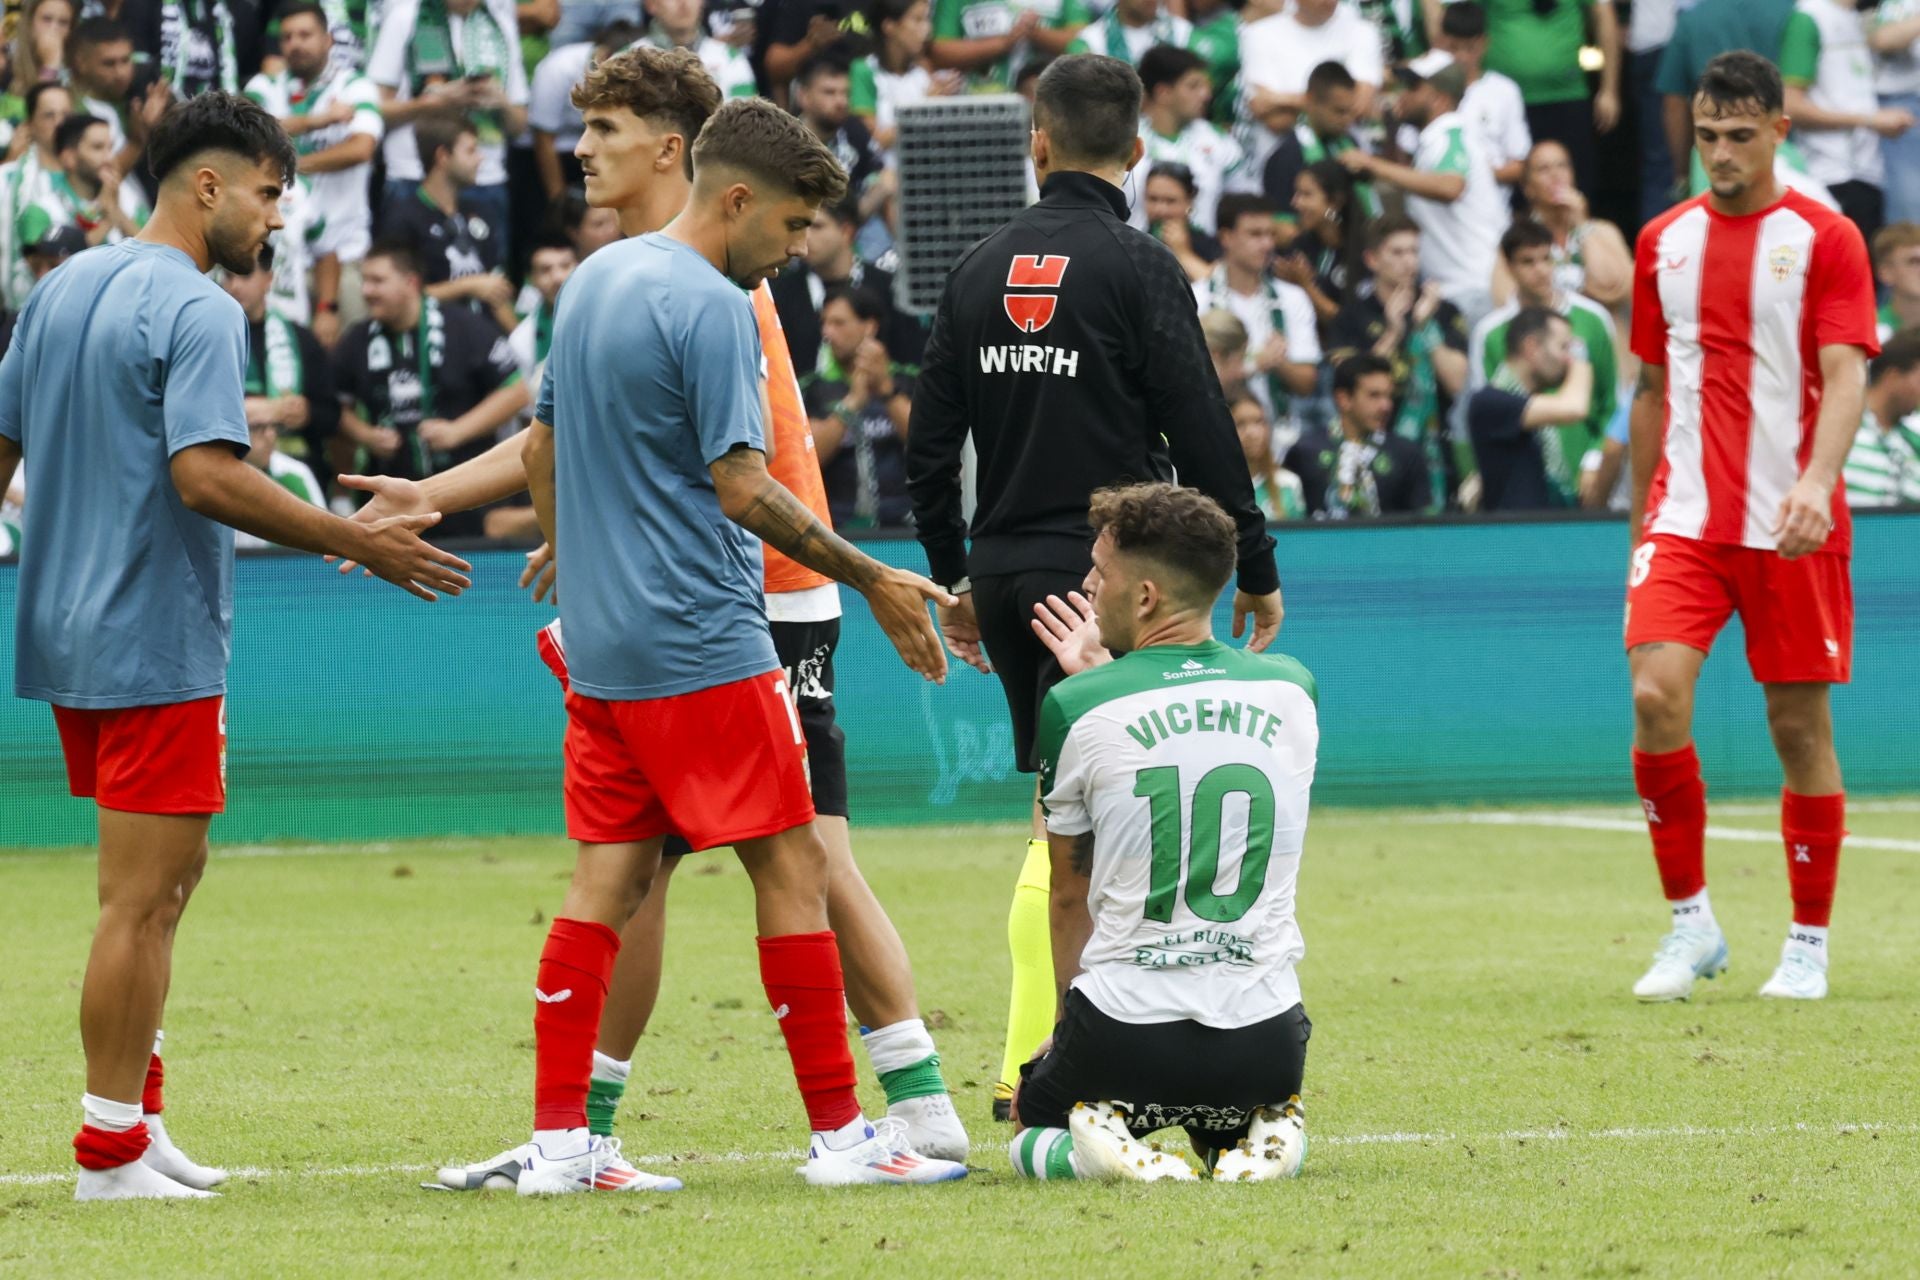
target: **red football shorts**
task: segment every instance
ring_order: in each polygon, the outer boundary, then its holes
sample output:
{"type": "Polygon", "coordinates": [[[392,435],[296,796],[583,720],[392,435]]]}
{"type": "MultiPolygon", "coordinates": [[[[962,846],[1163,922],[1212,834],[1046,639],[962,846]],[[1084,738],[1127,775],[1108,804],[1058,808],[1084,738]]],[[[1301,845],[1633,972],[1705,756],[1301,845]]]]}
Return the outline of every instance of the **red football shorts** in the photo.
{"type": "Polygon", "coordinates": [[[1815,553],[1789,562],[1772,551],[1660,534],[1644,540],[1634,553],[1629,578],[1625,635],[1627,649],[1654,642],[1675,642],[1705,652],[1735,610],[1744,623],[1749,668],[1761,683],[1847,683],[1851,668],[1853,609],[1848,557],[1815,553]]]}
{"type": "Polygon", "coordinates": [[[123,812],[171,815],[222,813],[226,796],[226,721],[223,695],[186,702],[112,709],[52,708],[63,749],[72,795],[95,800],[100,807],[123,812]]]}
{"type": "Polygon", "coordinates": [[[569,836],[587,843],[623,843],[677,833],[699,850],[772,835],[812,822],[815,812],[806,775],[804,738],[783,672],[774,672],[680,696],[634,701],[607,701],[568,691],[564,794],[569,836]]]}

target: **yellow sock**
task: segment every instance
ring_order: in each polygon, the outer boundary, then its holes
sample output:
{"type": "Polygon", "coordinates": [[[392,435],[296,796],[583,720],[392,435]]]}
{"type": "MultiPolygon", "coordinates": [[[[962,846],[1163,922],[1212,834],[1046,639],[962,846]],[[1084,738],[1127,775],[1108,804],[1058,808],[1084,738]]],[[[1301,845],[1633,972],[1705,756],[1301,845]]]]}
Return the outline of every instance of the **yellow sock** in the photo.
{"type": "Polygon", "coordinates": [[[1008,932],[1013,971],[1007,1038],[1000,1081],[1011,1085],[1019,1079],[1019,1069],[1053,1030],[1056,999],[1052,959],[1049,914],[1050,861],[1049,844],[1045,839],[1030,839],[1009,915],[1008,932]]]}

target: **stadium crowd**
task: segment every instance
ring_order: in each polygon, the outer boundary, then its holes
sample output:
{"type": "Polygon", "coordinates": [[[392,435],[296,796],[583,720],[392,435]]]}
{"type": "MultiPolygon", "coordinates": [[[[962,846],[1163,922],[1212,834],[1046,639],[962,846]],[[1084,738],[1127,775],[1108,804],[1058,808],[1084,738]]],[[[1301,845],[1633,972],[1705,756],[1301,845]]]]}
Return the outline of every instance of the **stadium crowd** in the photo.
{"type": "MultiPolygon", "coordinates": [[[[1275,520],[1625,506],[1632,240],[1641,223],[1705,185],[1691,148],[1687,93],[1706,61],[1729,48],[1754,48],[1780,64],[1795,127],[1781,176],[1855,220],[1871,243],[1884,303],[1867,413],[1844,478],[1855,506],[1920,503],[1920,332],[1920,234],[1920,0],[1632,0],[1244,0],[704,0],[111,0],[8,0],[0,117],[0,295],[6,332],[36,281],[76,251],[135,233],[149,212],[145,139],[170,103],[214,86],[243,91],[281,119],[300,157],[269,264],[226,282],[252,326],[247,407],[255,465],[312,502],[350,511],[357,495],[334,483],[342,471],[421,478],[476,454],[526,421],[559,295],[576,263],[619,235],[614,216],[584,203],[571,90],[594,60],[640,42],[694,49],[728,95],[764,94],[798,114],[852,175],[849,196],[817,216],[805,251],[773,285],[822,462],[834,522],[852,531],[908,524],[904,445],[929,318],[902,310],[893,291],[898,109],[933,96],[1031,90],[1050,57],[1087,50],[1130,60],[1142,77],[1144,159],[1127,180],[1134,220],[1163,241],[1187,273],[1261,505],[1275,520]]],[[[533,537],[532,508],[514,503],[446,522],[446,536],[533,537]]],[[[0,554],[13,548],[26,479],[0,505],[0,554]]]]}

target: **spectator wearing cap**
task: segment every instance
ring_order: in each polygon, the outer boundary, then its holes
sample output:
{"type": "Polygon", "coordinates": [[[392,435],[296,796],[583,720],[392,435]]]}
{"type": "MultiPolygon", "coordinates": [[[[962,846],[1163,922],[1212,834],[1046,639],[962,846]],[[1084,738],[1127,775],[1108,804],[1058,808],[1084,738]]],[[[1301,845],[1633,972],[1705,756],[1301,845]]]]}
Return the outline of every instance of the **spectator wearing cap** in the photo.
{"type": "Polygon", "coordinates": [[[510,332],[519,322],[512,305],[516,290],[502,270],[499,249],[479,208],[461,193],[471,189],[480,164],[477,136],[467,117],[450,113],[423,116],[415,124],[416,142],[427,170],[414,200],[397,205],[387,216],[383,234],[411,246],[421,267],[423,284],[428,297],[488,312],[503,332],[510,332]]]}
{"type": "MultiPolygon", "coordinates": [[[[1259,188],[1278,209],[1291,209],[1298,176],[1307,167],[1363,148],[1353,129],[1360,109],[1360,85],[1341,62],[1325,62],[1315,67],[1308,77],[1303,110],[1293,126],[1280,134],[1260,174],[1259,188]]],[[[1370,184],[1356,180],[1356,194],[1363,217],[1372,217],[1380,211],[1370,184]]]]}
{"type": "Polygon", "coordinates": [[[1291,128],[1307,106],[1308,81],[1315,68],[1329,62],[1341,64],[1355,81],[1355,114],[1369,117],[1384,77],[1379,30],[1353,7],[1336,0],[1296,0],[1285,10],[1249,23],[1241,30],[1240,140],[1252,159],[1253,172],[1262,172],[1282,133],[1291,128]]]}
{"type": "MultiPolygon", "coordinates": [[[[1920,119],[1920,0],[1885,0],[1868,10],[1866,21],[1876,69],[1875,86],[1881,108],[1904,111],[1920,119]]],[[[1885,171],[1886,218],[1889,223],[1920,221],[1920,130],[1911,130],[1894,137],[1883,138],[1881,145],[1885,171]]]]}
{"type": "Polygon", "coordinates": [[[1149,232],[1173,253],[1190,280],[1197,281],[1206,279],[1224,252],[1217,239],[1193,223],[1195,200],[1198,190],[1191,171],[1183,164],[1164,162],[1153,167],[1145,179],[1143,207],[1149,232]]]}
{"type": "MultiPolygon", "coordinates": [[[[1596,178],[1595,133],[1611,133],[1620,117],[1619,85],[1623,59],[1618,20],[1611,0],[1486,0],[1487,67],[1511,78],[1522,91],[1531,138],[1558,140],[1570,151],[1582,188],[1590,188],[1596,178]],[[1587,74],[1580,62],[1581,50],[1591,40],[1602,56],[1599,90],[1589,99],[1587,74]]],[[[1430,29],[1440,28],[1434,0],[1428,2],[1430,29]]]]}
{"type": "Polygon", "coordinates": [[[1485,8],[1476,0],[1458,0],[1445,6],[1437,48],[1451,55],[1466,75],[1466,87],[1458,109],[1477,129],[1498,182],[1509,188],[1518,182],[1533,142],[1527,121],[1525,101],[1517,84],[1505,75],[1485,68],[1487,41],[1485,8]]]}
{"type": "MultiPolygon", "coordinates": [[[[1583,294],[1610,308],[1625,308],[1631,291],[1633,256],[1621,231],[1610,222],[1590,216],[1588,201],[1575,183],[1573,167],[1564,147],[1548,139],[1537,143],[1528,157],[1520,188],[1528,215],[1552,234],[1556,287],[1566,292],[1583,294]]],[[[1506,282],[1496,283],[1496,295],[1505,297],[1506,282]]]]}
{"type": "Polygon", "coordinates": [[[260,267],[244,275],[223,271],[223,288],[242,306],[248,329],[244,409],[254,448],[248,459],[301,498],[323,506],[325,502],[324,486],[334,474],[327,457],[338,430],[340,412],[329,355],[310,329],[275,313],[270,307],[271,271],[260,267]]]}
{"type": "Polygon", "coordinates": [[[1854,0],[1799,0],[1783,32],[1779,65],[1785,88],[1785,107],[1811,176],[1824,184],[1840,207],[1870,242],[1885,220],[1884,184],[1886,173],[1881,148],[1881,139],[1898,139],[1915,125],[1915,115],[1905,108],[1879,106],[1865,20],[1854,0]]]}
{"type": "MultiPolygon", "coordinates": [[[[1085,26],[1068,46],[1068,53],[1097,53],[1126,61],[1138,68],[1146,54],[1158,45],[1184,49],[1190,44],[1193,32],[1192,24],[1185,18],[1168,10],[1162,0],[1115,0],[1111,8],[1102,16],[1085,26]]],[[[1205,64],[1203,60],[1199,66],[1204,74],[1205,64]]]]}
{"type": "Polygon", "coordinates": [[[1406,85],[1395,107],[1398,119],[1421,130],[1412,163],[1403,165],[1353,149],[1339,158],[1355,175],[1397,188],[1406,194],[1407,211],[1421,231],[1423,273],[1470,322],[1493,308],[1492,285],[1499,240],[1509,221],[1508,207],[1475,127],[1457,110],[1466,87],[1464,69],[1443,51],[1433,50],[1395,70],[1406,85]]]}
{"type": "Polygon", "coordinates": [[[881,322],[881,339],[894,359],[910,364],[916,363],[925,344],[925,329],[916,318],[900,314],[893,306],[894,274],[859,257],[854,241],[862,219],[857,203],[851,196],[836,205],[821,207],[815,212],[803,257],[783,268],[770,287],[796,369],[813,369],[822,344],[820,314],[828,294],[839,286],[863,290],[877,298],[885,313],[881,322]]]}
{"type": "Polygon", "coordinates": [[[880,301],[865,289],[840,287],[830,291],[820,312],[823,339],[814,369],[801,378],[802,394],[816,444],[833,524],[839,530],[910,525],[912,505],[906,486],[905,444],[908,432],[916,370],[891,360],[878,335],[885,313],[880,301]]]}
{"type": "MultiPolygon", "coordinates": [[[[1141,136],[1145,149],[1145,165],[1137,165],[1128,176],[1129,184],[1144,179],[1153,166],[1171,162],[1185,166],[1195,189],[1191,222],[1207,233],[1215,231],[1218,200],[1245,164],[1245,155],[1237,142],[1205,118],[1213,89],[1201,56],[1187,49],[1162,44],[1147,51],[1138,66],[1144,92],[1141,136]]],[[[1144,228],[1148,220],[1143,200],[1133,200],[1133,224],[1144,228]]]]}
{"type": "Polygon", "coordinates": [[[1193,287],[1197,305],[1203,313],[1218,308],[1232,313],[1246,329],[1251,391],[1261,401],[1275,427],[1289,439],[1300,430],[1293,406],[1296,398],[1313,395],[1321,352],[1316,311],[1305,290],[1276,278],[1271,271],[1276,239],[1275,208],[1262,196],[1234,193],[1221,198],[1219,210],[1219,236],[1224,256],[1211,274],[1193,287]]]}

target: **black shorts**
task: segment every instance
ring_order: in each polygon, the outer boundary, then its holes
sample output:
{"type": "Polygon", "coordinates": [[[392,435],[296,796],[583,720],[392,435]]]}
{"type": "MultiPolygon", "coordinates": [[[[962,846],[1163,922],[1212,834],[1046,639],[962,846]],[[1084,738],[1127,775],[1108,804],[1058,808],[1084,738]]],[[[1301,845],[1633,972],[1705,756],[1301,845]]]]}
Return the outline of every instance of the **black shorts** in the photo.
{"type": "Polygon", "coordinates": [[[1311,1024],[1300,1004],[1267,1021],[1225,1031],[1189,1021],[1154,1024],[1127,1024],[1101,1013],[1079,990],[1071,990],[1049,1054],[1023,1066],[1018,1108],[1022,1126],[1066,1128],[1068,1112],[1079,1102],[1125,1102],[1133,1109],[1129,1127],[1137,1137],[1168,1127],[1183,1127],[1198,1147],[1227,1149],[1246,1136],[1253,1109],[1299,1097],[1311,1024]]]}
{"type": "MultiPolygon", "coordinates": [[[[849,811],[844,732],[837,724],[833,699],[835,681],[833,658],[839,640],[841,621],[838,617],[821,621],[769,623],[777,655],[796,700],[798,716],[807,751],[809,781],[816,813],[825,816],[847,818],[849,811]]],[[[678,857],[691,851],[686,841],[677,836],[668,836],[662,856],[678,857]]]]}
{"type": "Polygon", "coordinates": [[[1034,754],[1039,709],[1048,690],[1065,678],[1057,662],[1033,632],[1034,606],[1053,594],[1065,599],[1069,592],[1081,590],[1087,573],[1053,569],[1037,569],[1008,574],[973,578],[973,602],[984,646],[1006,697],[1013,727],[1016,769],[1024,773],[1038,772],[1038,762],[1034,754]]]}

